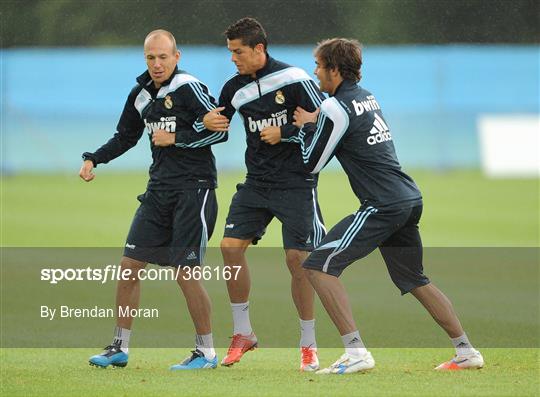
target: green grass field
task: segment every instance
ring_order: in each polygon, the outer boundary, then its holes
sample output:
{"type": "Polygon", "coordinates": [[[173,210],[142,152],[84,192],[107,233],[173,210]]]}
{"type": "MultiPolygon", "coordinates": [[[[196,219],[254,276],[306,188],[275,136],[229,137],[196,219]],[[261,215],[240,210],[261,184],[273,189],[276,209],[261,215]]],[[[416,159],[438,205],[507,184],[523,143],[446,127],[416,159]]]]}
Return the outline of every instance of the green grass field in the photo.
{"type": "MultiPolygon", "coordinates": [[[[123,246],[131,218],[138,205],[136,195],[145,191],[147,175],[143,173],[118,174],[107,172],[105,165],[97,169],[97,178],[90,183],[84,183],[75,175],[28,175],[2,178],[2,209],[1,246],[36,246],[51,247],[81,246],[118,247],[123,246]]],[[[411,173],[422,191],[425,203],[421,226],[422,237],[426,246],[539,246],[539,179],[495,180],[484,179],[478,171],[459,171],[443,173],[420,172],[411,173]]],[[[322,172],[319,185],[320,203],[327,226],[333,225],[346,215],[358,209],[358,203],[349,186],[346,176],[340,172],[322,172]]],[[[229,203],[237,183],[243,180],[243,174],[222,174],[219,180],[220,187],[217,191],[220,209],[214,235],[209,244],[218,247],[229,203]]],[[[273,221],[260,245],[265,247],[281,246],[280,224],[273,221]]]]}
{"type": "MultiPolygon", "coordinates": [[[[346,376],[322,376],[299,372],[296,366],[297,353],[291,349],[261,349],[246,354],[243,362],[236,366],[195,373],[168,372],[165,365],[174,363],[179,357],[173,349],[129,349],[134,362],[123,369],[110,369],[102,370],[85,365],[80,360],[95,352],[88,349],[45,349],[38,352],[28,349],[3,349],[1,358],[5,365],[3,371],[4,380],[2,394],[6,396],[53,395],[132,396],[146,395],[167,396],[399,396],[538,396],[538,353],[530,350],[484,349],[484,356],[489,365],[482,370],[451,373],[438,373],[430,369],[439,361],[445,360],[453,352],[449,349],[372,349],[378,366],[369,373],[346,376]]],[[[323,349],[320,354],[324,364],[332,361],[342,353],[339,349],[323,349]]]]}
{"type": "MultiPolygon", "coordinates": [[[[87,366],[87,357],[109,342],[114,324],[110,318],[94,322],[65,320],[54,325],[38,318],[35,305],[70,302],[74,305],[112,305],[115,284],[72,283],[53,287],[40,281],[35,268],[58,259],[34,257],[62,251],[4,249],[2,255],[2,304],[1,395],[48,395],[317,396],[360,395],[389,396],[539,396],[540,379],[538,259],[539,228],[539,180],[487,180],[474,170],[443,173],[411,172],[424,194],[425,204],[421,227],[424,244],[429,247],[426,251],[426,271],[451,298],[473,342],[480,346],[487,363],[484,370],[439,374],[431,368],[452,356],[452,348],[444,335],[411,296],[400,297],[388,277],[377,254],[349,268],[343,276],[362,335],[378,363],[374,372],[345,376],[322,377],[298,372],[297,319],[288,291],[288,273],[280,258],[280,224],[273,222],[259,248],[254,248],[249,259],[253,265],[252,320],[262,348],[245,356],[245,360],[233,367],[198,373],[170,373],[166,368],[186,355],[192,339],[192,325],[175,283],[149,282],[143,286],[141,306],[159,306],[162,319],[136,321],[128,368],[120,370],[100,370],[87,366]],[[75,349],[78,339],[92,342],[75,349]],[[158,340],[165,340],[161,347],[149,349],[158,340]],[[34,345],[52,348],[27,348],[34,345]]],[[[24,175],[1,178],[1,246],[8,247],[121,247],[137,203],[135,196],[145,190],[146,174],[109,174],[100,166],[96,180],[87,185],[73,175],[24,175]]],[[[326,225],[331,226],[358,207],[344,174],[328,172],[321,176],[319,194],[326,225]]],[[[213,281],[206,284],[213,301],[214,334],[220,357],[224,354],[231,326],[230,312],[224,283],[213,281]]],[[[317,301],[317,335],[322,365],[331,364],[341,353],[339,337],[317,301]]],[[[218,246],[234,184],[242,180],[241,174],[221,175],[218,193],[220,211],[211,245],[218,246]]],[[[213,250],[208,255],[219,265],[219,252],[213,250]]]]}

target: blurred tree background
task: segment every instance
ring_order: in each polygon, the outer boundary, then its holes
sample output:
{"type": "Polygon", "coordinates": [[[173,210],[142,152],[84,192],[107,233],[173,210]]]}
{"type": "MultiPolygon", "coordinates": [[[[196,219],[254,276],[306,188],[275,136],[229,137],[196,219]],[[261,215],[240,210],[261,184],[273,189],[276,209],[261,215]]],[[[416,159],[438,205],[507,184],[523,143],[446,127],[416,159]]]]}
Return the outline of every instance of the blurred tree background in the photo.
{"type": "Polygon", "coordinates": [[[534,0],[309,0],[243,0],[237,1],[197,0],[1,0],[0,5],[2,47],[37,46],[86,46],[139,45],[147,32],[156,28],[164,28],[174,32],[180,44],[224,44],[222,32],[228,25],[244,15],[258,18],[265,27],[271,44],[311,44],[320,39],[338,35],[357,38],[364,43],[387,44],[421,43],[428,44],[463,43],[539,43],[540,1],[534,0]]]}

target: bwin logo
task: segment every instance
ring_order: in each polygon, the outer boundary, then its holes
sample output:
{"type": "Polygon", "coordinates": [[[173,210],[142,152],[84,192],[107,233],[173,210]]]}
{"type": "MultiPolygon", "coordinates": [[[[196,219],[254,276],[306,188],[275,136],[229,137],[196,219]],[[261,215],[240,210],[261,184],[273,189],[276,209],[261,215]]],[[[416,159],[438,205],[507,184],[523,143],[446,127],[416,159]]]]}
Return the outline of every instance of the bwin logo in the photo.
{"type": "Polygon", "coordinates": [[[150,135],[154,132],[159,129],[164,130],[168,132],[176,132],[176,119],[175,115],[170,117],[161,117],[159,122],[148,122],[145,118],[144,122],[148,130],[148,134],[150,135]]]}
{"type": "Polygon", "coordinates": [[[260,132],[264,129],[271,126],[275,126],[279,127],[283,125],[287,124],[287,115],[286,110],[273,114],[271,118],[264,119],[258,120],[254,120],[250,117],[248,117],[249,129],[252,132],[260,132]]]}
{"type": "Polygon", "coordinates": [[[380,107],[378,103],[375,99],[373,95],[366,96],[366,100],[358,102],[354,99],[352,102],[357,116],[363,115],[364,111],[369,111],[380,110],[380,107]]]}
{"type": "Polygon", "coordinates": [[[370,131],[370,135],[367,139],[367,143],[370,145],[375,145],[375,144],[392,140],[392,138],[388,127],[382,118],[377,114],[375,114],[375,118],[372,129],[370,131]]]}

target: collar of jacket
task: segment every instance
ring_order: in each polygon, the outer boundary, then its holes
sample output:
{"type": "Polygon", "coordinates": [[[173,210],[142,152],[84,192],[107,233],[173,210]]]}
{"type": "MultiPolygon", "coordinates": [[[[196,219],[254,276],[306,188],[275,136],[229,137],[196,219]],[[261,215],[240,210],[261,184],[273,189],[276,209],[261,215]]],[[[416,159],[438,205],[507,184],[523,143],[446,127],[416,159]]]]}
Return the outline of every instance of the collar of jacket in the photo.
{"type": "Polygon", "coordinates": [[[356,82],[352,80],[343,80],[338,86],[335,91],[333,95],[330,96],[334,96],[337,95],[338,92],[342,91],[346,91],[352,89],[354,89],[358,87],[356,82]]]}
{"type": "MultiPolygon", "coordinates": [[[[148,71],[147,69],[145,72],[136,78],[137,84],[138,82],[141,86],[145,87],[150,84],[152,80],[148,71]]],[[[169,78],[161,84],[162,87],[170,84],[170,83],[176,74],[180,73],[180,72],[177,65],[175,69],[169,78]]]]}
{"type": "Polygon", "coordinates": [[[266,52],[266,62],[264,66],[260,69],[256,71],[256,78],[253,80],[257,80],[269,74],[274,71],[274,67],[276,62],[269,54],[270,53],[266,52]]]}

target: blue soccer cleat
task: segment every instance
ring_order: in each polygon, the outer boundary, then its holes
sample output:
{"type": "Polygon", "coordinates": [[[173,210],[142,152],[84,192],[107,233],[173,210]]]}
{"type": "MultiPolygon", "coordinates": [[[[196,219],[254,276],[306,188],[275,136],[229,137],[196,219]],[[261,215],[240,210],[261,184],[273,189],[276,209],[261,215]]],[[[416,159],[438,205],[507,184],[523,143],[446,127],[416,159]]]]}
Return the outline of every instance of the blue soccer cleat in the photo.
{"type": "Polygon", "coordinates": [[[217,366],[217,355],[211,360],[207,359],[202,352],[197,349],[195,349],[190,357],[187,358],[179,364],[174,365],[170,367],[170,370],[186,370],[209,369],[215,369],[217,366]]]}
{"type": "Polygon", "coordinates": [[[102,354],[92,356],[89,360],[89,364],[98,367],[105,368],[111,365],[114,367],[125,367],[128,362],[128,354],[121,350],[120,345],[113,344],[108,346],[106,346],[102,354]]]}

